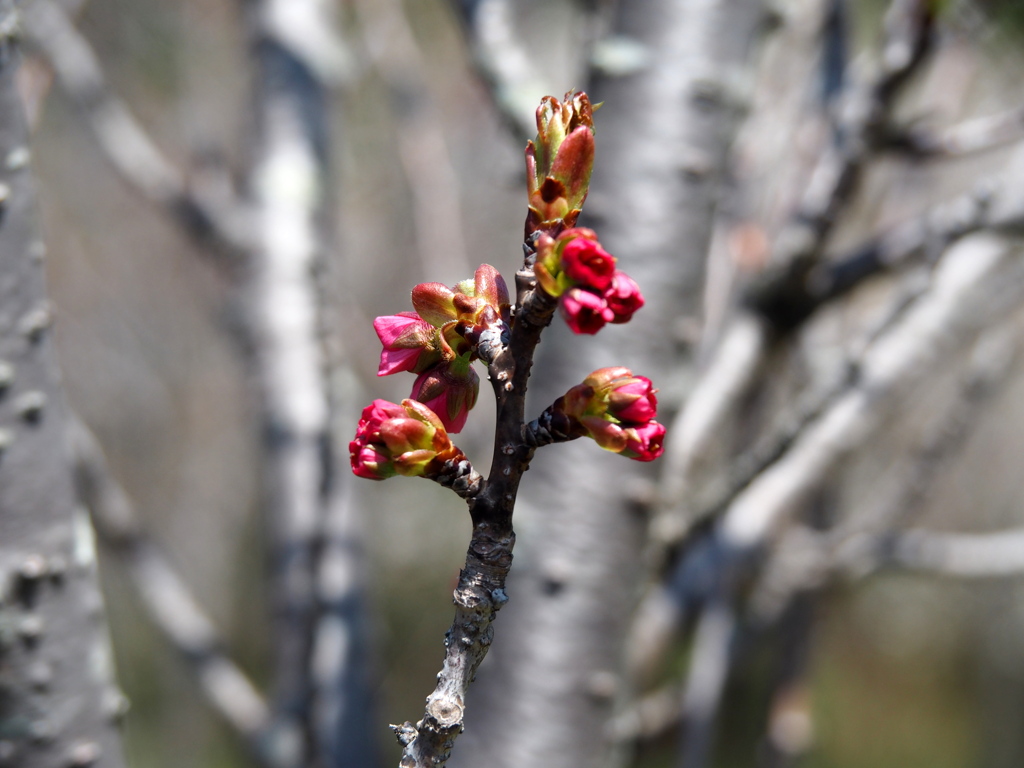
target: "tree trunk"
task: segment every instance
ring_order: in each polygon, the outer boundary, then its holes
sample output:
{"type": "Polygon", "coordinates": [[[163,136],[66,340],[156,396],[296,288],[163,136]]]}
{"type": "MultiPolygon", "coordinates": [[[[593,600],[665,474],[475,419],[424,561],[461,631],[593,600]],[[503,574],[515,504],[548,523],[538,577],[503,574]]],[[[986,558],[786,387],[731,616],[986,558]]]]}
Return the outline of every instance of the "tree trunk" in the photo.
{"type": "Polygon", "coordinates": [[[68,443],[69,418],[48,328],[51,314],[47,304],[42,260],[45,252],[37,229],[23,106],[15,85],[17,18],[12,0],[0,0],[0,279],[0,764],[28,768],[87,766],[118,768],[124,765],[116,720],[123,709],[122,698],[112,681],[112,666],[97,576],[92,534],[88,519],[76,502],[68,443]]]}
{"type": "MultiPolygon", "coordinates": [[[[595,339],[572,337],[557,319],[536,365],[533,411],[538,411],[595,368],[622,364],[666,387],[687,375],[689,355],[681,362],[674,332],[680,318],[699,318],[712,220],[728,151],[740,113],[737,86],[746,74],[745,63],[763,14],[758,0],[645,0],[620,4],[615,33],[644,45],[651,63],[641,71],[622,77],[598,77],[591,91],[594,102],[606,102],[597,116],[597,152],[593,189],[580,223],[595,228],[602,242],[641,286],[648,303],[629,324],[605,327],[595,339]]],[[[543,449],[524,485],[516,515],[519,546],[508,589],[511,601],[495,633],[494,647],[468,703],[467,738],[453,757],[458,765],[588,767],[614,762],[605,728],[620,688],[622,645],[638,589],[645,532],[642,492],[653,479],[651,468],[601,451],[587,440],[543,449]]]]}

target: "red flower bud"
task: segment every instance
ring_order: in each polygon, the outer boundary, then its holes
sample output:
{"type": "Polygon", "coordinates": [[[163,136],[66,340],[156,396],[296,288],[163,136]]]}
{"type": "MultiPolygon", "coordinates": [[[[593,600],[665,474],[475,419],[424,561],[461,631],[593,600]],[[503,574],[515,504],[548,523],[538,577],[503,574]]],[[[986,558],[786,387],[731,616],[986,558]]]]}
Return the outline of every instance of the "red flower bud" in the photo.
{"type": "Polygon", "coordinates": [[[657,410],[656,390],[646,377],[636,376],[626,367],[609,367],[594,371],[580,384],[571,388],[551,406],[552,416],[548,416],[548,423],[556,424],[555,415],[567,420],[559,428],[563,434],[573,436],[589,436],[603,448],[638,460],[649,461],[661,455],[664,427],[653,420],[657,410]]]}
{"type": "Polygon", "coordinates": [[[624,375],[617,377],[606,386],[597,390],[598,396],[603,398],[607,405],[607,412],[620,421],[633,424],[644,424],[655,418],[657,409],[656,390],[650,380],[642,376],[633,376],[628,369],[609,369],[624,371],[624,375]]]}
{"type": "Polygon", "coordinates": [[[603,296],[615,317],[610,322],[618,324],[628,322],[634,313],[644,305],[645,301],[636,282],[623,272],[616,270],[603,296]]]}
{"type": "Polygon", "coordinates": [[[613,276],[616,272],[615,265],[616,259],[600,245],[594,233],[588,229],[577,228],[564,231],[558,238],[561,255],[561,267],[571,280],[577,285],[603,292],[611,286],[613,276]]]}
{"type": "Polygon", "coordinates": [[[416,313],[402,312],[397,315],[377,317],[374,321],[374,328],[383,346],[377,375],[382,376],[404,371],[420,372],[441,360],[435,344],[436,329],[428,323],[422,320],[416,313]]]}
{"type": "Polygon", "coordinates": [[[442,463],[453,455],[455,451],[438,417],[421,404],[410,400],[404,400],[401,405],[378,399],[364,409],[354,440],[349,443],[350,459],[353,472],[358,476],[370,479],[381,480],[397,475],[416,476],[428,474],[436,460],[442,463]]]}
{"type": "Polygon", "coordinates": [[[457,358],[453,364],[442,363],[420,374],[413,386],[411,398],[422,403],[435,413],[449,433],[456,433],[462,430],[466,422],[469,410],[475,405],[479,391],[479,378],[470,366],[468,358],[457,358]]]}
{"type": "Polygon", "coordinates": [[[621,451],[621,455],[639,461],[648,462],[659,458],[664,452],[663,442],[666,430],[663,425],[655,421],[651,421],[645,424],[633,427],[629,427],[624,430],[627,439],[625,448],[621,451]]]}
{"type": "Polygon", "coordinates": [[[578,334],[595,334],[607,323],[612,321],[615,315],[601,296],[581,288],[572,288],[562,295],[559,306],[563,317],[572,331],[578,334]]]}

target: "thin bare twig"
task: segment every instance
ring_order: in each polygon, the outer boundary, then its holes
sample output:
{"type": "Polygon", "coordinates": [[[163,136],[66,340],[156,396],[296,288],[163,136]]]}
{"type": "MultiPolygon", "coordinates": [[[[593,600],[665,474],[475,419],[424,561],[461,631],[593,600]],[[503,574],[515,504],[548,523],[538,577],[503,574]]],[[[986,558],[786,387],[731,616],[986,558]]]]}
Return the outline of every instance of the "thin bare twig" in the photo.
{"type": "Polygon", "coordinates": [[[464,238],[459,184],[437,106],[427,87],[427,65],[400,2],[362,0],[354,4],[359,14],[364,43],[377,69],[393,91],[393,101],[397,107],[398,156],[410,187],[417,246],[426,273],[437,276],[472,274],[475,265],[470,263],[464,238]]]}

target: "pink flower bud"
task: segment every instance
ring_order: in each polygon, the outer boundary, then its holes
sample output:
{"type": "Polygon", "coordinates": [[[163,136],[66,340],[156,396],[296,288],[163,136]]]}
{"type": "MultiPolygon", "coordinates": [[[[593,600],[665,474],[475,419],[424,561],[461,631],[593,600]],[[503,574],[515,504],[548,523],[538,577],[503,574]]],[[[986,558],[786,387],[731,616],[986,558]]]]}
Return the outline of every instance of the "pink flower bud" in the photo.
{"type": "Polygon", "coordinates": [[[652,382],[645,377],[639,376],[625,379],[607,394],[608,412],[622,422],[634,424],[644,424],[655,418],[657,410],[657,400],[656,395],[657,389],[653,388],[652,382]]]}
{"type": "Polygon", "coordinates": [[[646,377],[636,376],[626,367],[609,367],[595,370],[581,383],[571,388],[551,406],[552,415],[548,419],[549,423],[556,423],[556,415],[564,420],[559,428],[563,434],[571,436],[590,436],[602,448],[640,460],[649,461],[661,455],[664,427],[653,420],[657,410],[656,390],[646,377]]]}
{"type": "Polygon", "coordinates": [[[615,265],[616,260],[598,242],[592,230],[579,228],[564,231],[559,237],[561,256],[561,267],[572,281],[581,286],[603,292],[611,286],[613,276],[616,272],[615,265]]]}
{"type": "Polygon", "coordinates": [[[349,446],[351,467],[354,474],[360,477],[373,480],[384,480],[397,474],[390,460],[390,455],[385,451],[380,450],[378,446],[361,441],[358,435],[356,439],[350,442],[349,446]]]}
{"type": "Polygon", "coordinates": [[[440,355],[436,348],[435,340],[437,335],[435,328],[420,318],[416,313],[402,312],[397,315],[377,317],[374,321],[374,328],[383,346],[377,376],[384,376],[403,371],[419,372],[434,364],[440,360],[440,355]]]}
{"type": "Polygon", "coordinates": [[[381,480],[397,475],[412,476],[428,475],[458,453],[437,416],[422,404],[406,399],[399,405],[378,399],[364,409],[354,440],[349,443],[350,461],[354,475],[370,479],[381,480]]]}
{"type": "Polygon", "coordinates": [[[622,271],[615,271],[603,296],[615,317],[610,322],[618,324],[628,322],[634,313],[644,305],[645,301],[636,282],[622,271]]]}
{"type": "Polygon", "coordinates": [[[666,430],[663,425],[655,421],[633,427],[629,427],[624,430],[627,438],[625,448],[621,451],[621,455],[639,461],[648,462],[659,458],[664,452],[663,442],[666,430]]]}
{"type": "Polygon", "coordinates": [[[567,324],[574,333],[581,334],[595,334],[607,323],[612,321],[615,315],[601,296],[581,288],[570,288],[560,299],[560,309],[563,317],[567,324]]]}
{"type": "Polygon", "coordinates": [[[413,386],[411,398],[422,403],[435,413],[449,433],[457,433],[462,430],[466,422],[469,410],[475,405],[479,391],[479,378],[467,360],[458,357],[453,365],[442,363],[420,374],[413,386]]]}

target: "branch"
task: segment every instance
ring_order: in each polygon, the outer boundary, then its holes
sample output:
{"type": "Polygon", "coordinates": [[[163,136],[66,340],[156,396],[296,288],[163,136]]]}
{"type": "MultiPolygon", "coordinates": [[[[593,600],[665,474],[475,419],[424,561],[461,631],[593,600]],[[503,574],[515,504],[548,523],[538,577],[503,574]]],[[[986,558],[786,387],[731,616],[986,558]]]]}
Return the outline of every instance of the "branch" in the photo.
{"type": "Polygon", "coordinates": [[[1024,139],[1024,106],[995,114],[969,120],[942,130],[932,130],[910,126],[902,129],[898,127],[892,128],[890,134],[882,139],[881,149],[904,154],[911,158],[920,160],[961,158],[1001,148],[1024,139]]]}
{"type": "Polygon", "coordinates": [[[969,369],[953,401],[928,429],[909,459],[909,469],[901,474],[900,489],[890,500],[876,508],[858,511],[827,532],[813,531],[799,525],[787,532],[774,549],[751,596],[751,612],[760,624],[772,624],[797,594],[819,588],[831,573],[862,576],[878,567],[878,558],[885,549],[884,542],[902,535],[897,530],[917,516],[934,491],[936,482],[959,454],[980,420],[981,412],[1006,385],[1016,367],[1019,356],[1015,341],[1016,323],[1008,327],[997,327],[986,332],[975,345],[969,369]]]}
{"type": "Polygon", "coordinates": [[[882,422],[892,401],[928,371],[946,353],[955,349],[1021,300],[1022,276],[1011,258],[1014,249],[997,239],[978,236],[955,246],[945,258],[931,292],[923,297],[911,311],[866,354],[859,381],[800,436],[786,454],[764,472],[732,501],[722,520],[722,534],[730,546],[745,549],[759,546],[788,512],[819,485],[845,455],[862,445],[882,422]]]}
{"type": "Polygon", "coordinates": [[[879,541],[879,567],[894,567],[960,578],[985,578],[1018,577],[1024,575],[1024,529],[1011,529],[987,534],[961,534],[939,533],[922,530],[910,530],[879,541]]]}
{"type": "Polygon", "coordinates": [[[89,511],[99,538],[126,567],[148,613],[157,627],[190,667],[210,705],[231,725],[261,766],[275,766],[274,751],[268,740],[269,711],[261,695],[243,671],[230,659],[214,626],[175,569],[157,546],[147,538],[140,525],[130,500],[111,475],[101,450],[92,434],[79,422],[75,422],[71,434],[78,491],[81,502],[89,511]]]}
{"type": "Polygon", "coordinates": [[[455,740],[464,728],[465,695],[493,639],[492,623],[499,609],[508,601],[504,586],[511,564],[515,535],[512,528],[512,515],[519,484],[536,450],[525,439],[525,396],[535,349],[557,306],[556,300],[534,286],[530,267],[517,274],[517,284],[528,288],[513,320],[510,344],[487,368],[498,406],[492,468],[482,490],[467,501],[474,528],[465,563],[454,593],[456,616],[445,637],[445,660],[434,691],[428,696],[425,714],[419,722],[392,726],[404,747],[401,768],[432,768],[446,764],[455,740]]]}
{"type": "MultiPolygon", "coordinates": [[[[543,406],[565,393],[559,383],[615,362],[654,379],[685,387],[694,366],[692,348],[682,349],[666,325],[666,317],[699,318],[714,214],[726,184],[729,150],[747,105],[747,91],[738,85],[748,81],[764,18],[764,4],[747,0],[688,2],[657,0],[617,4],[613,36],[647,52],[645,70],[609,73],[607,66],[593,74],[591,95],[604,100],[596,132],[599,154],[584,215],[622,266],[643,288],[647,304],[627,325],[610,326],[585,344],[556,326],[536,362],[545,374],[531,393],[543,406]]],[[[583,457],[584,445],[554,447],[530,469],[537,477],[523,489],[519,506],[529,521],[520,539],[531,554],[525,568],[516,568],[511,578],[516,594],[509,628],[482,674],[467,739],[458,756],[459,764],[503,767],[545,763],[554,754],[563,755],[566,767],[595,765],[609,760],[606,728],[622,678],[618,674],[627,638],[622,618],[632,611],[645,566],[643,551],[653,466],[624,462],[609,452],[583,457]]]]}
{"type": "Polygon", "coordinates": [[[60,88],[84,116],[104,154],[124,180],[150,201],[170,214],[191,234],[201,239],[210,239],[230,255],[235,255],[249,245],[251,225],[247,212],[233,199],[227,201],[216,186],[191,188],[174,165],[162,154],[121,100],[111,93],[96,55],[61,7],[52,0],[35,0],[25,5],[24,16],[25,30],[53,67],[60,88]]]}
{"type": "Polygon", "coordinates": [[[747,289],[738,316],[727,329],[708,366],[708,375],[699,381],[670,432],[675,434],[668,449],[664,469],[667,490],[653,527],[657,538],[667,542],[678,541],[693,522],[691,511],[683,509],[685,490],[704,465],[709,449],[716,441],[729,414],[737,412],[737,403],[749,390],[779,332],[789,330],[808,318],[801,297],[808,277],[818,265],[835,224],[858,187],[873,150],[875,134],[885,125],[903,86],[924,61],[931,43],[933,18],[924,0],[894,0],[890,7],[881,65],[873,80],[854,89],[839,127],[840,141],[826,146],[795,214],[776,239],[774,250],[775,265],[747,289]]]}
{"type": "Polygon", "coordinates": [[[797,210],[776,240],[774,251],[775,266],[768,269],[746,291],[745,302],[780,330],[792,328],[806,318],[793,312],[791,294],[799,289],[811,269],[821,260],[830,235],[859,186],[864,171],[876,148],[876,137],[888,122],[897,97],[911,77],[924,61],[932,45],[934,17],[927,0],[894,0],[889,9],[880,68],[873,80],[853,90],[839,127],[840,141],[827,145],[809,181],[797,210]]]}
{"type": "MultiPolygon", "coordinates": [[[[360,600],[351,592],[345,600],[332,593],[330,577],[344,555],[357,557],[356,547],[334,540],[331,519],[347,510],[336,460],[345,454],[332,428],[337,407],[331,391],[332,364],[327,351],[325,300],[321,280],[328,240],[325,212],[331,198],[328,160],[329,106],[320,44],[309,47],[311,34],[321,40],[327,30],[311,31],[322,3],[293,0],[261,0],[247,5],[248,36],[255,61],[255,90],[252,108],[255,138],[247,184],[254,223],[243,294],[250,369],[259,390],[263,435],[262,456],[274,620],[275,664],[273,695],[274,727],[294,750],[284,758],[291,767],[313,761],[330,767],[349,759],[370,762],[375,749],[370,729],[350,727],[369,707],[364,686],[357,685],[367,660],[334,656],[338,630],[357,640],[363,632],[360,600]]],[[[366,651],[358,642],[349,648],[366,651]]]]}
{"type": "Polygon", "coordinates": [[[680,768],[702,768],[707,765],[711,755],[713,737],[719,709],[732,662],[737,620],[735,608],[722,596],[713,599],[704,607],[697,625],[682,706],[683,729],[679,763],[680,768]]]}

